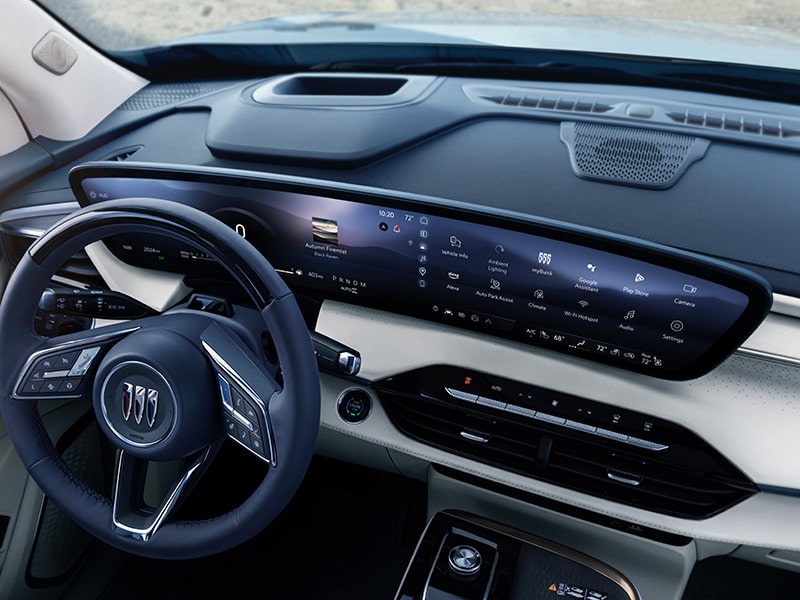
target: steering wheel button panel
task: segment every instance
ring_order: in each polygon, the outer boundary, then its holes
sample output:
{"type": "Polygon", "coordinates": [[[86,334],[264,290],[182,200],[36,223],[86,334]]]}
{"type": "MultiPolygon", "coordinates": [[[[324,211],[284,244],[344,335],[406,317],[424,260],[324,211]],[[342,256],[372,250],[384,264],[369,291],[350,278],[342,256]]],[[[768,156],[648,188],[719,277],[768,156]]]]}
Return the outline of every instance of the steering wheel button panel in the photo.
{"type": "MultiPolygon", "coordinates": [[[[220,336],[216,328],[210,326],[203,334],[202,346],[215,368],[227,435],[261,459],[270,464],[273,468],[277,468],[277,451],[268,413],[268,402],[264,402],[247,382],[247,378],[231,366],[223,356],[235,356],[238,351],[236,345],[228,338],[220,336]],[[248,435],[242,435],[242,428],[248,435]]],[[[273,394],[278,389],[271,383],[263,379],[259,382],[273,394]]],[[[253,380],[259,380],[256,375],[253,380]]],[[[246,364],[242,368],[247,369],[246,364]]]]}
{"type": "Polygon", "coordinates": [[[274,453],[268,452],[267,447],[262,438],[262,432],[266,432],[269,440],[268,419],[266,410],[261,410],[257,403],[247,398],[221,373],[217,373],[217,379],[221,397],[225,430],[228,436],[266,462],[275,465],[274,453]]]}
{"type": "Polygon", "coordinates": [[[88,372],[100,350],[101,346],[97,345],[79,350],[61,351],[57,350],[49,351],[45,355],[32,359],[33,367],[28,370],[17,388],[17,396],[29,396],[36,395],[48,397],[74,397],[77,393],[83,376],[88,372]]]}
{"type": "MultiPolygon", "coordinates": [[[[230,384],[222,375],[218,374],[217,377],[222,399],[226,430],[231,437],[241,443],[245,443],[245,437],[239,434],[239,430],[243,428],[249,433],[259,433],[258,420],[258,413],[251,403],[247,402],[243,396],[234,388],[230,384]]],[[[264,454],[258,449],[259,456],[264,454]]]]}

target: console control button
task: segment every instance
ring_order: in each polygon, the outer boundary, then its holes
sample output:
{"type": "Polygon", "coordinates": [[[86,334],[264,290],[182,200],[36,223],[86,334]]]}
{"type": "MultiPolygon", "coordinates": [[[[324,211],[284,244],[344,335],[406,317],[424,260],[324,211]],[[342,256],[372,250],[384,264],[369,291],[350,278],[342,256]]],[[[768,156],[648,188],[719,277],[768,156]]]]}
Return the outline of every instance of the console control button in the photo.
{"type": "Polygon", "coordinates": [[[452,548],[448,557],[448,563],[451,569],[456,573],[460,575],[473,575],[480,570],[482,562],[481,556],[477,549],[471,546],[462,544],[452,548]]]}

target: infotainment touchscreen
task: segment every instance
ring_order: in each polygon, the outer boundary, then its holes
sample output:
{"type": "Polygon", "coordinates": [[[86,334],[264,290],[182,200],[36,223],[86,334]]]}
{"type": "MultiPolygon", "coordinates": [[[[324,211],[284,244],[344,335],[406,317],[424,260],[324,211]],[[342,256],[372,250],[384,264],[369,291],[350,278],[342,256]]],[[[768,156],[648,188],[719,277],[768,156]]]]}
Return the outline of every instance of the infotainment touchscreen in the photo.
{"type": "MultiPolygon", "coordinates": [[[[99,168],[74,170],[73,182],[82,204],[128,197],[153,197],[185,203],[217,217],[258,248],[295,291],[393,311],[574,354],[667,379],[685,379],[705,373],[737,347],[767,313],[771,300],[770,287],[761,278],[729,265],[663,247],[582,228],[428,198],[409,197],[382,191],[273,180],[250,174],[151,171],[99,168]]],[[[120,259],[138,266],[198,274],[213,267],[206,256],[171,239],[143,237],[139,234],[110,239],[109,246],[120,259]]]]}

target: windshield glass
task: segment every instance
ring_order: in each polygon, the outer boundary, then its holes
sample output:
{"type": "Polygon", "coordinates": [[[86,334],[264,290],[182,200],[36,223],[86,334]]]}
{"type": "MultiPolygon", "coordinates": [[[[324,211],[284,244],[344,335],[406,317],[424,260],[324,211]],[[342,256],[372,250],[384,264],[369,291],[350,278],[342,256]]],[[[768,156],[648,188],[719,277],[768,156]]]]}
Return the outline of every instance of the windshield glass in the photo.
{"type": "MultiPolygon", "coordinates": [[[[238,39],[236,43],[287,43],[281,35],[306,33],[290,43],[326,43],[347,41],[340,30],[335,38],[326,36],[336,23],[346,23],[353,41],[383,42],[391,30],[393,42],[431,41],[430,34],[446,35],[448,43],[462,44],[475,43],[514,47],[557,49],[641,55],[796,68],[800,63],[800,5],[794,0],[753,0],[746,2],[671,0],[650,3],[639,0],[513,0],[490,2],[440,0],[435,3],[397,0],[336,0],[259,2],[242,0],[134,0],[39,0],[42,4],[91,42],[108,51],[138,49],[180,40],[207,32],[264,19],[279,19],[250,29],[250,37],[238,39]],[[370,36],[363,33],[368,26],[380,25],[370,36]]],[[[201,43],[235,43],[231,39],[204,37],[201,43]]]]}

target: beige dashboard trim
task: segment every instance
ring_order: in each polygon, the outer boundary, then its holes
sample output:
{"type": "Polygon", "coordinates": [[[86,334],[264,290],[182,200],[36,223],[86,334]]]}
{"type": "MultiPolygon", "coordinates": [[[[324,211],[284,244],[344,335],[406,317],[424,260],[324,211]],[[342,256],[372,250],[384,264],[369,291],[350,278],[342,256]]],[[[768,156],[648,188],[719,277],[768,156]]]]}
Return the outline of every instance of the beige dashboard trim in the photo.
{"type": "MultiPolygon", "coordinates": [[[[422,366],[445,363],[483,371],[643,412],[676,422],[698,433],[759,484],[777,488],[800,489],[800,475],[793,461],[780,460],[780,456],[800,456],[800,371],[794,366],[776,363],[746,354],[736,354],[707,376],[688,382],[664,381],[587,361],[407,317],[334,302],[324,302],[316,330],[360,351],[362,358],[361,376],[366,380],[375,380],[422,366]]],[[[421,459],[572,505],[672,533],[711,541],[800,551],[800,497],[762,492],[710,519],[697,521],[668,517],[575,492],[447,453],[407,438],[392,425],[376,397],[372,416],[357,427],[344,425],[335,413],[335,400],[348,383],[323,376],[322,427],[421,459]]],[[[783,323],[784,315],[772,315],[783,334],[799,335],[800,325],[793,319],[783,323]]]]}
{"type": "Polygon", "coordinates": [[[686,520],[653,513],[596,498],[512,473],[436,449],[407,438],[392,425],[378,400],[374,397],[373,413],[368,420],[355,427],[346,425],[337,417],[335,400],[344,388],[353,384],[323,375],[323,398],[321,418],[321,427],[435,464],[452,468],[461,472],[590,511],[678,535],[714,542],[800,551],[800,499],[768,493],[760,493],[719,515],[703,521],[686,520]]]}

